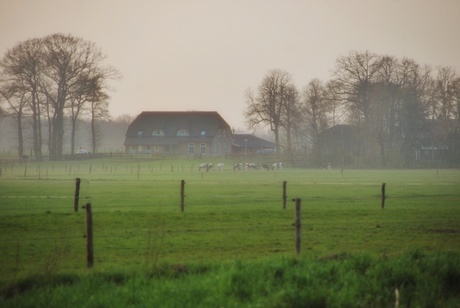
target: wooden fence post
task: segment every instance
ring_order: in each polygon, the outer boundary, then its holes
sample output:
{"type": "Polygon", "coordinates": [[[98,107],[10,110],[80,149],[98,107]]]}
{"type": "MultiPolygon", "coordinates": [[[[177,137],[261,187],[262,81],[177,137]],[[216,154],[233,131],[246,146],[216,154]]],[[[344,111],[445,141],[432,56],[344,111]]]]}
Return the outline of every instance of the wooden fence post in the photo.
{"type": "Polygon", "coordinates": [[[87,203],[85,207],[86,209],[86,229],[87,249],[87,267],[90,268],[93,266],[94,262],[93,238],[92,217],[92,211],[91,204],[87,203]]]}
{"type": "Polygon", "coordinates": [[[181,193],[180,191],[181,197],[181,212],[184,212],[184,196],[185,198],[184,191],[185,181],[183,180],[181,180],[181,193]]]}
{"type": "Polygon", "coordinates": [[[381,190],[381,208],[384,209],[385,201],[386,197],[385,193],[385,189],[386,183],[382,183],[381,190]]]}
{"type": "Polygon", "coordinates": [[[78,210],[79,197],[80,187],[80,182],[81,182],[80,178],[76,178],[75,190],[74,199],[74,212],[77,212],[78,210]]]}
{"type": "Polygon", "coordinates": [[[296,250],[296,255],[299,255],[301,250],[301,200],[300,198],[296,198],[295,200],[294,198],[295,204],[295,228],[296,238],[295,242],[296,250]]]}
{"type": "Polygon", "coordinates": [[[283,209],[286,209],[286,198],[287,200],[286,187],[287,181],[283,181],[283,209]]]}

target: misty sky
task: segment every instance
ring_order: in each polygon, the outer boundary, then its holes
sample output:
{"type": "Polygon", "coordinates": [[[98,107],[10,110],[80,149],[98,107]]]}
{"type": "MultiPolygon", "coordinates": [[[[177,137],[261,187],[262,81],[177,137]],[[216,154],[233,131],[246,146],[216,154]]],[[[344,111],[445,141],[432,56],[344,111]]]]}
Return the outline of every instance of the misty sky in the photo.
{"type": "Polygon", "coordinates": [[[291,73],[299,91],[313,78],[329,80],[337,58],[348,55],[350,51],[369,51],[401,58],[409,57],[421,64],[452,66],[460,73],[460,0],[253,0],[61,0],[0,0],[0,55],[21,41],[58,32],[77,36],[95,43],[107,56],[106,63],[115,66],[124,78],[111,84],[117,89],[111,93],[110,110],[113,117],[123,114],[137,115],[142,111],[181,111],[185,110],[218,111],[233,128],[245,128],[243,113],[246,107],[244,93],[247,88],[256,88],[270,69],[282,69],[291,73]]]}

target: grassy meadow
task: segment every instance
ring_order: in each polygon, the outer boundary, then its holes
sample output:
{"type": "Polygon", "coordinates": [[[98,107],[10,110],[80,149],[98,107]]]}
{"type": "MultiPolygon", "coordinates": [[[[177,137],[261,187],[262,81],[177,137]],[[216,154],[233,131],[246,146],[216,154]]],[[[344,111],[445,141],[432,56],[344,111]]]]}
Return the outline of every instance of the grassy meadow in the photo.
{"type": "Polygon", "coordinates": [[[50,306],[197,306],[300,306],[308,303],[312,306],[388,306],[396,301],[395,288],[400,290],[401,306],[428,303],[445,306],[460,306],[460,170],[447,169],[401,170],[329,170],[288,168],[266,171],[254,170],[232,171],[232,161],[225,161],[224,171],[198,171],[199,160],[104,159],[63,162],[49,162],[3,165],[0,180],[0,271],[1,305],[32,306],[43,304],[50,306]],[[82,206],[88,202],[93,206],[94,266],[88,270],[86,262],[86,213],[82,206]],[[301,253],[295,256],[294,198],[301,198],[301,253]],[[76,177],[81,178],[79,210],[73,210],[76,177]],[[181,212],[180,180],[185,180],[185,210],[181,212]],[[381,183],[386,183],[385,208],[381,208],[381,183]],[[283,181],[287,182],[287,203],[283,209],[283,181]],[[87,290],[91,290],[92,299],[81,300],[87,290]]]}

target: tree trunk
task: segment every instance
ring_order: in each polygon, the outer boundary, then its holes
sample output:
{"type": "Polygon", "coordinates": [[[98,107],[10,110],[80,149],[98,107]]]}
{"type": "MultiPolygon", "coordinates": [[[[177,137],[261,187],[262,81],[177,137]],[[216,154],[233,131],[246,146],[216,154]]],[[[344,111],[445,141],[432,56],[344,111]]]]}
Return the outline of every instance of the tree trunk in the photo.
{"type": "Polygon", "coordinates": [[[64,130],[63,125],[64,121],[63,116],[63,110],[57,108],[56,113],[53,117],[52,136],[50,141],[51,145],[50,158],[52,160],[61,160],[63,152],[63,142],[64,130]]]}
{"type": "Polygon", "coordinates": [[[386,164],[385,149],[385,142],[383,134],[384,134],[383,132],[379,132],[378,135],[378,141],[380,148],[380,154],[382,162],[382,165],[384,169],[386,168],[386,164]]]}
{"type": "Polygon", "coordinates": [[[71,155],[75,154],[75,144],[76,126],[76,117],[72,117],[71,132],[71,155]]]}
{"type": "Polygon", "coordinates": [[[280,156],[280,144],[279,133],[279,129],[277,125],[275,125],[273,130],[275,137],[276,156],[278,159],[280,156]]]}
{"type": "Polygon", "coordinates": [[[286,139],[287,145],[286,143],[287,150],[286,148],[287,152],[288,160],[291,164],[292,166],[293,162],[292,147],[291,129],[291,126],[289,122],[286,128],[287,140],[286,139]]]}
{"type": "Polygon", "coordinates": [[[38,161],[42,159],[42,152],[41,147],[42,147],[41,124],[40,105],[35,93],[36,92],[32,93],[32,103],[31,105],[33,122],[32,127],[33,125],[33,151],[35,159],[36,160],[38,161]]]}
{"type": "Polygon", "coordinates": [[[91,119],[91,129],[92,147],[92,153],[96,153],[97,147],[97,139],[96,135],[97,135],[95,119],[94,112],[91,119]]]}
{"type": "Polygon", "coordinates": [[[46,109],[48,125],[48,151],[49,159],[52,160],[52,158],[51,156],[53,152],[52,141],[52,128],[54,121],[54,114],[52,119],[50,112],[50,104],[48,99],[47,97],[46,109]]]}
{"type": "Polygon", "coordinates": [[[17,115],[17,126],[18,132],[17,130],[18,136],[18,158],[21,160],[23,158],[24,152],[23,138],[22,121],[22,108],[20,105],[17,115]]]}

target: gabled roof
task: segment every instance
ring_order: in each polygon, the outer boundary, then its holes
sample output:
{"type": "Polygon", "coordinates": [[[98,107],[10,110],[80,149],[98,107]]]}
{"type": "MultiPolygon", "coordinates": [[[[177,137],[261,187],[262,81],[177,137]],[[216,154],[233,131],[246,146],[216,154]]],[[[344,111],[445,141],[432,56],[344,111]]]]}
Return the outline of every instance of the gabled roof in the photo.
{"type": "Polygon", "coordinates": [[[331,138],[331,136],[341,139],[345,137],[349,137],[350,136],[355,137],[359,135],[359,127],[355,125],[343,124],[338,124],[336,125],[328,128],[320,132],[319,135],[320,138],[331,138]]]}
{"type": "Polygon", "coordinates": [[[258,137],[254,135],[250,134],[234,134],[233,137],[233,146],[239,147],[243,147],[254,148],[260,149],[275,148],[275,143],[272,142],[258,137]]]}
{"type": "Polygon", "coordinates": [[[177,144],[178,140],[176,136],[178,130],[183,129],[188,131],[189,135],[187,136],[188,140],[195,139],[199,140],[212,139],[217,133],[219,129],[225,129],[231,134],[230,126],[216,111],[182,111],[178,112],[172,111],[146,111],[138,115],[134,121],[129,126],[127,130],[125,144],[145,144],[150,143],[154,139],[161,139],[162,143],[177,144]],[[165,136],[152,136],[153,130],[162,130],[165,136]],[[138,131],[143,131],[140,136],[138,131]]]}
{"type": "Polygon", "coordinates": [[[360,135],[360,130],[358,126],[354,125],[342,124],[337,125],[333,126],[324,130],[319,133],[318,137],[320,146],[321,145],[333,144],[336,143],[345,144],[348,146],[355,146],[361,142],[362,138],[360,135]]]}

